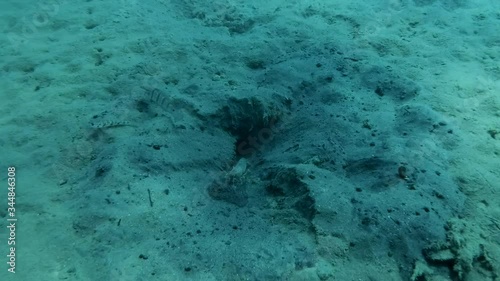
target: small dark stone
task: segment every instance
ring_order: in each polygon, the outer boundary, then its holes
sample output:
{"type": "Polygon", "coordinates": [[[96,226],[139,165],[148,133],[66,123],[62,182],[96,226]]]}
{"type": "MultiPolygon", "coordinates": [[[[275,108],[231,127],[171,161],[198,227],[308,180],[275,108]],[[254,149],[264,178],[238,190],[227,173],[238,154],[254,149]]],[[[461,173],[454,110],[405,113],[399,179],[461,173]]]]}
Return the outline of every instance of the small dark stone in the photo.
{"type": "Polygon", "coordinates": [[[265,62],[262,60],[257,59],[253,60],[250,60],[246,62],[246,66],[251,69],[255,70],[260,69],[265,69],[265,62]]]}
{"type": "Polygon", "coordinates": [[[437,198],[440,199],[444,199],[445,197],[444,195],[436,191],[433,191],[433,195],[437,198]]]}
{"type": "Polygon", "coordinates": [[[399,178],[404,179],[402,180],[407,180],[408,178],[407,172],[407,168],[404,166],[400,166],[398,169],[398,174],[399,178]]]}
{"type": "Polygon", "coordinates": [[[491,129],[486,132],[494,139],[496,139],[497,134],[499,134],[499,131],[491,129]]]}
{"type": "Polygon", "coordinates": [[[185,272],[189,272],[193,269],[190,267],[185,267],[184,270],[185,272]]]}
{"type": "Polygon", "coordinates": [[[103,176],[107,173],[109,169],[106,167],[99,167],[95,172],[95,177],[98,178],[103,176]]]}
{"type": "Polygon", "coordinates": [[[149,258],[145,255],[141,254],[139,256],[140,259],[146,260],[149,258]]]}

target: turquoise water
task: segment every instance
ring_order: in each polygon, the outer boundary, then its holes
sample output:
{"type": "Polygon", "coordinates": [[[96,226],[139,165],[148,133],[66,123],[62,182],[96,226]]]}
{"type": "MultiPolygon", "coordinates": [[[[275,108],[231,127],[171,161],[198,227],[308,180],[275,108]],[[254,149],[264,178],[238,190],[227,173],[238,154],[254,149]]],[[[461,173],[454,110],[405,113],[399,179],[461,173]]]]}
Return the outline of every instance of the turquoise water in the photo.
{"type": "Polygon", "coordinates": [[[175,0],[65,1],[7,1],[1,3],[0,148],[3,189],[0,212],[3,267],[0,280],[230,280],[328,280],[497,280],[500,273],[500,164],[500,2],[484,0],[456,0],[296,1],[175,0]]]}

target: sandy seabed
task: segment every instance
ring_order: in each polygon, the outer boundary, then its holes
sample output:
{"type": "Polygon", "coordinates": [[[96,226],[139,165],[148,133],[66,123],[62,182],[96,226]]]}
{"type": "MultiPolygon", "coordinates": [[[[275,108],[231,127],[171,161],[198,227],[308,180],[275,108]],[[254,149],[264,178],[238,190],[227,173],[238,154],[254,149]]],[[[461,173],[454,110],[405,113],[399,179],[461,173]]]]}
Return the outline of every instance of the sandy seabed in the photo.
{"type": "Polygon", "coordinates": [[[65,0],[19,1],[6,0],[1,3],[0,67],[0,149],[5,208],[0,208],[2,257],[8,262],[7,195],[8,167],[16,167],[16,274],[9,273],[5,262],[1,280],[230,280],[416,280],[499,280],[500,267],[500,2],[491,0],[263,1],[216,0],[212,1],[173,0],[69,1],[65,0]]]}

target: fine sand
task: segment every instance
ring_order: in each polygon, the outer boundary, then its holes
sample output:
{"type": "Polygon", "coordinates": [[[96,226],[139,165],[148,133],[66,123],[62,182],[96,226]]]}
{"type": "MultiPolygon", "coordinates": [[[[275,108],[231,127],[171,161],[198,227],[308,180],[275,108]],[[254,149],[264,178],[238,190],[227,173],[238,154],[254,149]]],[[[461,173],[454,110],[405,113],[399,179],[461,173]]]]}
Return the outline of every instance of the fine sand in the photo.
{"type": "Polygon", "coordinates": [[[115,280],[126,281],[155,280],[292,280],[352,281],[359,280],[499,280],[500,272],[500,2],[492,0],[388,0],[366,1],[314,0],[309,1],[175,0],[74,0],[20,1],[6,0],[1,3],[0,70],[0,146],[2,191],[0,197],[2,280],[115,280]],[[8,272],[7,167],[16,167],[16,274],[8,272]]]}

